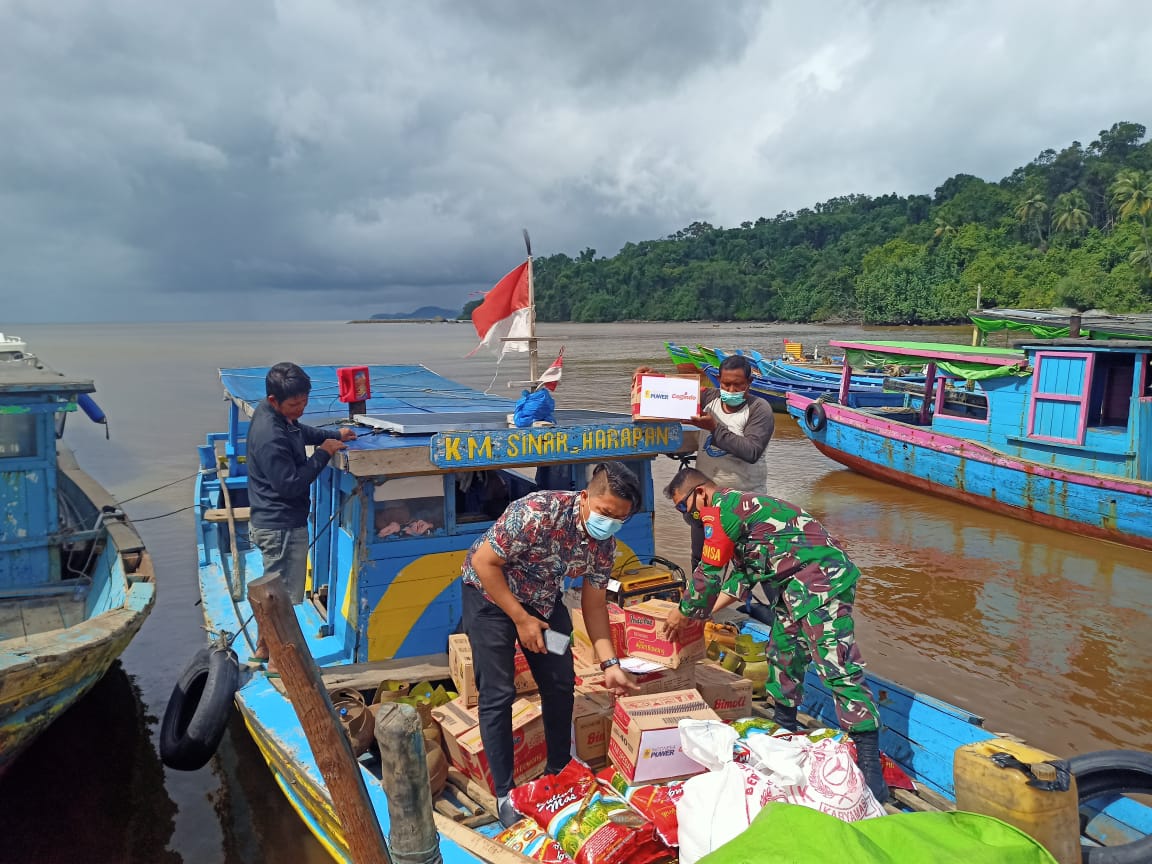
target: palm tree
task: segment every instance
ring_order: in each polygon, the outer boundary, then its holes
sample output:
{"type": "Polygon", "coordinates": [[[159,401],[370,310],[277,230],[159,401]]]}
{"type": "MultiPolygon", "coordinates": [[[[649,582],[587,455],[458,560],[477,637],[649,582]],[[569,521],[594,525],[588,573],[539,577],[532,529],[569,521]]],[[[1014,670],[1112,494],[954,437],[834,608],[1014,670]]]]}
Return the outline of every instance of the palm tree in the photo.
{"type": "Polygon", "coordinates": [[[1036,231],[1039,245],[1044,246],[1044,239],[1042,231],[1042,219],[1048,208],[1045,198],[1042,194],[1035,194],[1020,203],[1016,208],[1015,215],[1022,224],[1032,223],[1036,231]]]}
{"type": "Polygon", "coordinates": [[[1118,173],[1110,189],[1113,203],[1117,208],[1120,220],[1132,218],[1137,220],[1141,228],[1141,235],[1144,242],[1144,249],[1135,251],[1130,257],[1131,264],[1141,267],[1152,276],[1152,238],[1149,233],[1149,217],[1152,212],[1152,176],[1133,170],[1126,170],[1118,173]]]}
{"type": "Polygon", "coordinates": [[[1085,230],[1090,220],[1087,202],[1082,192],[1078,190],[1072,190],[1057,197],[1055,204],[1053,225],[1055,232],[1078,234],[1085,230]]]}

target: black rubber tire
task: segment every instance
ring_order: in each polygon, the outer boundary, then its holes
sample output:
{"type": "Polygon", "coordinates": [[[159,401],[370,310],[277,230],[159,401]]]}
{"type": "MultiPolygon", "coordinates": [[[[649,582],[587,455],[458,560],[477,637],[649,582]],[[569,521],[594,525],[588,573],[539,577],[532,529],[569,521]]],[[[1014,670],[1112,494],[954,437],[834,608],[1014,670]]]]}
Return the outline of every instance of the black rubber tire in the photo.
{"type": "MultiPolygon", "coordinates": [[[[1078,798],[1081,803],[1105,794],[1152,794],[1152,753],[1129,750],[1107,750],[1080,755],[1069,760],[1069,766],[1077,781],[1078,798]]],[[[1082,847],[1082,863],[1087,864],[1146,864],[1152,860],[1152,835],[1121,846],[1107,847],[1082,847]]]]}
{"type": "Polygon", "coordinates": [[[825,427],[827,420],[826,412],[822,403],[818,401],[814,401],[806,407],[804,415],[805,422],[809,429],[814,432],[819,432],[825,427]]]}
{"type": "Polygon", "coordinates": [[[160,730],[160,756],[165,766],[178,770],[189,771],[198,770],[208,763],[218,747],[228,722],[239,681],[238,659],[233,651],[207,648],[197,652],[179,678],[166,707],[160,730]]]}

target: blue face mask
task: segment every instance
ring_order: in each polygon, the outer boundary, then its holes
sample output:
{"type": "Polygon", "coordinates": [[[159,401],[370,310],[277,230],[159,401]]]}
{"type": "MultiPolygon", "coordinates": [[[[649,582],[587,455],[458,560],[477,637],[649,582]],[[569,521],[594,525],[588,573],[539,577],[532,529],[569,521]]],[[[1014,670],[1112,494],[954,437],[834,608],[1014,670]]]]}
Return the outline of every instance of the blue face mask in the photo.
{"type": "Polygon", "coordinates": [[[725,406],[734,408],[742,406],[746,400],[746,392],[735,392],[721,391],[719,395],[722,402],[725,406]]]}
{"type": "Polygon", "coordinates": [[[623,527],[623,521],[606,516],[590,509],[585,524],[586,529],[590,536],[599,540],[606,540],[618,532],[623,527]]]}

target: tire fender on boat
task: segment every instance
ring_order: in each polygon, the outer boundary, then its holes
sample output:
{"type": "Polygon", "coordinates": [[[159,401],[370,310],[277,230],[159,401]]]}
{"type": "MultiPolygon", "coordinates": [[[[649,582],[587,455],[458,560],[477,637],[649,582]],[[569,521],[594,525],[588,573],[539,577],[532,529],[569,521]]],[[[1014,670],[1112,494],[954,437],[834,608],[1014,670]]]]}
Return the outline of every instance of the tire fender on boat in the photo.
{"type": "MultiPolygon", "coordinates": [[[[1081,804],[1100,796],[1112,794],[1152,794],[1152,753],[1130,750],[1106,750],[1075,756],[1069,760],[1069,766],[1076,779],[1078,798],[1081,804]]],[[[1152,836],[1145,837],[1123,845],[1107,847],[1082,846],[1082,858],[1083,864],[1146,864],[1152,860],[1152,836]]],[[[1086,818],[1082,815],[1082,826],[1086,818]]]]}
{"type": "Polygon", "coordinates": [[[818,432],[825,427],[827,420],[827,415],[822,403],[818,400],[810,403],[806,408],[804,414],[805,423],[811,431],[818,432]]]}
{"type": "Polygon", "coordinates": [[[207,764],[217,749],[231,714],[234,698],[239,682],[239,666],[236,654],[232,650],[217,647],[202,649],[196,653],[179,678],[166,707],[160,730],[160,755],[165,766],[178,770],[195,771],[207,764]]]}

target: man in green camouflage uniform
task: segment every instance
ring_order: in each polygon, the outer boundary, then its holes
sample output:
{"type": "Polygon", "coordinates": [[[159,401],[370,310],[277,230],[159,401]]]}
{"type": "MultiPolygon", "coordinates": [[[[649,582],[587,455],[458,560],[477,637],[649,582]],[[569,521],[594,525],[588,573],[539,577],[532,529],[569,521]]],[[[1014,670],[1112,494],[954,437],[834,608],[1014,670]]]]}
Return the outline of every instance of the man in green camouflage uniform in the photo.
{"type": "Polygon", "coordinates": [[[797,710],[803,695],[803,679],[810,661],[833,696],[840,724],[856,744],[859,765],[870,788],[880,801],[888,800],[878,750],[879,714],[872,694],[866,683],[854,634],[853,603],[860,572],[816,518],[794,505],[776,498],[720,488],[707,476],[690,467],[678,473],[664,492],[684,513],[703,522],[705,539],[701,560],[678,607],[665,622],[665,633],[673,639],[686,618],[704,619],[761,583],[776,615],[771,628],[767,692],[775,700],[775,721],[793,730],[798,729],[797,710]]]}

